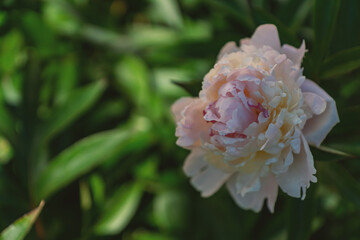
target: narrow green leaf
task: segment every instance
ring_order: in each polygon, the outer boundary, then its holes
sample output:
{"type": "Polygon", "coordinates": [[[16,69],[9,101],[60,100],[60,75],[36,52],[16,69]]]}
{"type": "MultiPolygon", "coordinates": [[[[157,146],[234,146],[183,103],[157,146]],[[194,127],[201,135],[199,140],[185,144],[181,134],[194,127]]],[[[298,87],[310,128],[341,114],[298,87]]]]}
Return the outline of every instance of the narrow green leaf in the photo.
{"type": "Polygon", "coordinates": [[[101,95],[105,88],[105,81],[99,81],[88,85],[80,89],[75,90],[63,104],[55,109],[48,120],[43,124],[41,129],[42,137],[44,141],[49,139],[59,132],[78,117],[93,105],[101,95]]]}
{"type": "Polygon", "coordinates": [[[339,52],[330,57],[326,59],[324,64],[322,67],[323,71],[322,76],[324,78],[331,78],[339,76],[350,72],[358,68],[360,68],[360,46],[359,46],[339,52]]]}
{"type": "Polygon", "coordinates": [[[0,240],[20,240],[24,239],[26,235],[29,231],[40,213],[44,205],[44,201],[41,201],[40,205],[35,209],[30,212],[17,220],[12,224],[0,233],[0,240]]]}
{"type": "Polygon", "coordinates": [[[347,199],[351,202],[356,206],[359,211],[360,209],[360,186],[358,181],[354,179],[348,171],[340,164],[333,162],[326,164],[326,167],[322,168],[324,173],[331,181],[337,188],[338,192],[342,195],[341,196],[347,199]]]}
{"type": "Polygon", "coordinates": [[[338,13],[340,5],[340,0],[315,0],[313,11],[314,28],[315,40],[314,52],[316,68],[320,67],[321,62],[326,55],[331,43],[332,38],[335,28],[337,20],[338,13]]]}
{"type": "Polygon", "coordinates": [[[139,134],[145,134],[143,129],[135,129],[131,127],[124,127],[124,128],[98,133],[83,139],[66,149],[52,160],[46,169],[39,175],[35,184],[34,193],[36,199],[41,199],[46,198],[75,179],[102,163],[110,159],[119,158],[121,154],[127,153],[128,143],[132,144],[132,137],[136,137],[139,134]]]}
{"type": "Polygon", "coordinates": [[[297,198],[293,198],[289,199],[288,224],[288,234],[287,239],[292,240],[305,240],[310,238],[311,232],[312,221],[313,221],[316,211],[316,199],[315,197],[316,185],[312,183],[312,186],[306,191],[307,197],[303,200],[297,198]]]}
{"type": "Polygon", "coordinates": [[[0,101],[0,134],[6,137],[10,142],[14,142],[16,134],[15,131],[14,126],[14,122],[13,118],[7,110],[2,104],[0,101]]]}
{"type": "Polygon", "coordinates": [[[143,188],[141,184],[136,182],[134,183],[129,183],[122,186],[110,199],[108,203],[105,207],[102,215],[96,225],[94,229],[96,234],[101,235],[106,235],[117,234],[121,232],[126,226],[134,216],[140,202],[142,196],[143,188]]]}

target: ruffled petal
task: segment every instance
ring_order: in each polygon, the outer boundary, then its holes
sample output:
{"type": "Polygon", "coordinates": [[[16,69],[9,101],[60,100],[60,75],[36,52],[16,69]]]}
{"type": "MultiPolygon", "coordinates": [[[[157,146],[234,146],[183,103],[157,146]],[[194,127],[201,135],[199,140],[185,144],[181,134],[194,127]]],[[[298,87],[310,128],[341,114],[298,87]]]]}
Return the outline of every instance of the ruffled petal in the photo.
{"type": "Polygon", "coordinates": [[[323,107],[321,99],[324,99],[326,102],[326,107],[321,114],[316,115],[317,110],[312,118],[308,119],[302,131],[306,139],[310,144],[314,145],[319,146],[326,136],[335,125],[339,122],[339,118],[335,102],[326,92],[315,83],[310,80],[305,80],[303,84],[301,85],[301,89],[303,93],[312,93],[318,95],[320,99],[317,104],[321,110],[323,107]]]}
{"type": "Polygon", "coordinates": [[[275,175],[280,188],[290,196],[304,199],[306,195],[306,189],[310,187],[310,182],[317,182],[317,178],[313,175],[316,173],[316,169],[314,167],[314,163],[312,154],[311,154],[309,146],[304,136],[301,136],[302,146],[299,154],[293,154],[293,163],[291,164],[286,172],[275,175]]]}
{"type": "Polygon", "coordinates": [[[306,51],[305,46],[305,42],[303,41],[299,49],[296,48],[292,46],[285,44],[282,47],[282,53],[287,55],[288,58],[294,63],[300,67],[302,60],[306,51]]]}
{"type": "Polygon", "coordinates": [[[280,51],[280,42],[278,32],[276,26],[271,24],[263,24],[265,25],[260,25],[255,31],[251,38],[251,43],[257,47],[261,47],[265,45],[269,46],[276,50],[280,51]]]}
{"type": "Polygon", "coordinates": [[[239,51],[239,48],[237,47],[235,42],[231,41],[231,42],[226,43],[222,48],[219,53],[217,58],[218,60],[220,59],[225,55],[230,53],[239,51]]]}
{"type": "Polygon", "coordinates": [[[206,104],[201,100],[197,98],[190,99],[186,98],[178,100],[173,106],[172,109],[177,120],[177,126],[175,136],[179,137],[176,143],[180,146],[189,149],[191,149],[200,145],[202,140],[206,140],[209,136],[209,130],[210,124],[205,121],[203,117],[203,112],[206,104]],[[179,111],[183,106],[185,106],[183,110],[179,111]]]}
{"type": "Polygon", "coordinates": [[[231,173],[224,172],[213,166],[208,163],[205,158],[206,152],[199,148],[195,148],[187,158],[184,165],[183,169],[187,176],[191,177],[191,183],[194,187],[196,189],[201,192],[202,197],[208,197],[214,194],[225,182],[231,175],[231,173]]]}
{"type": "Polygon", "coordinates": [[[180,121],[182,117],[182,113],[186,106],[190,105],[195,99],[196,98],[187,97],[183,97],[179,99],[172,105],[171,110],[175,118],[176,122],[180,121]]]}
{"type": "Polygon", "coordinates": [[[237,186],[238,174],[234,174],[227,183],[227,187],[231,195],[237,204],[241,207],[245,209],[250,209],[256,212],[260,211],[266,198],[268,199],[267,202],[268,209],[273,213],[276,200],[278,192],[278,186],[274,177],[273,174],[269,174],[269,175],[260,179],[260,189],[257,191],[247,192],[244,196],[238,191],[237,186]]]}

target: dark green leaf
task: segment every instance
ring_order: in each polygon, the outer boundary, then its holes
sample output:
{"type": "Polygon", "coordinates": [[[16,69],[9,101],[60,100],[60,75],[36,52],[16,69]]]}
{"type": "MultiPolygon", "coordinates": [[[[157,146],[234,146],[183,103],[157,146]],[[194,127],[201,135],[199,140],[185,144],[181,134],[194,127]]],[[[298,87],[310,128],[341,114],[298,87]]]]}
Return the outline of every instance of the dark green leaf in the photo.
{"type": "Polygon", "coordinates": [[[331,181],[337,188],[338,192],[345,198],[354,204],[359,211],[360,209],[360,186],[358,181],[354,179],[351,175],[348,170],[347,170],[341,165],[337,163],[333,162],[327,164],[326,167],[322,168],[324,173],[331,181]]]}
{"type": "Polygon", "coordinates": [[[49,139],[59,132],[78,117],[93,105],[103,92],[105,88],[105,81],[98,81],[80,89],[75,90],[62,105],[54,109],[49,119],[42,125],[41,130],[42,136],[41,136],[44,141],[49,139]]]}
{"type": "Polygon", "coordinates": [[[309,239],[311,232],[311,228],[314,217],[315,217],[316,209],[315,210],[316,204],[315,192],[317,186],[314,184],[306,191],[307,197],[303,200],[296,198],[289,198],[288,225],[288,234],[287,239],[292,240],[304,240],[309,239]]]}
{"type": "Polygon", "coordinates": [[[360,46],[356,47],[339,52],[330,57],[326,59],[323,66],[322,67],[323,71],[322,76],[324,78],[331,78],[343,75],[344,74],[348,73],[360,67],[360,46]]]}
{"type": "Polygon", "coordinates": [[[315,63],[316,67],[314,68],[319,68],[322,60],[326,55],[329,49],[332,38],[335,28],[340,4],[340,0],[315,0],[313,16],[314,20],[315,45],[314,48],[315,63]]]}
{"type": "Polygon", "coordinates": [[[121,232],[131,220],[135,214],[141,199],[143,190],[143,186],[139,183],[131,183],[125,184],[111,197],[104,210],[101,216],[94,229],[96,234],[101,235],[106,235],[117,234],[121,232]]]}
{"type": "Polygon", "coordinates": [[[44,205],[44,204],[43,200],[38,207],[22,217],[16,221],[0,233],[0,240],[20,240],[24,239],[26,235],[31,228],[41,211],[44,205]]]}

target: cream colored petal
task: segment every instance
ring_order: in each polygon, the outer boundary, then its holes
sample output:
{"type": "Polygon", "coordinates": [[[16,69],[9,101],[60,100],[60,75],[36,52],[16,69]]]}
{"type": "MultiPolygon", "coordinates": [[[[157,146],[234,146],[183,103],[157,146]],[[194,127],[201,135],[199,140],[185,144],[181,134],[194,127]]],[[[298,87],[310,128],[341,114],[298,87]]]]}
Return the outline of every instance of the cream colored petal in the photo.
{"type": "Polygon", "coordinates": [[[339,121],[339,117],[337,112],[336,105],[335,101],[321,88],[317,84],[310,80],[305,80],[303,84],[301,85],[301,89],[303,93],[313,93],[317,95],[326,101],[326,109],[322,113],[318,115],[314,115],[311,119],[308,119],[302,131],[306,138],[309,143],[313,145],[319,146],[326,136],[330,131],[339,121]]]}
{"type": "Polygon", "coordinates": [[[255,31],[251,38],[251,43],[258,47],[261,47],[265,45],[269,46],[276,50],[280,51],[280,42],[278,32],[276,26],[271,24],[263,24],[265,25],[260,25],[255,31]]]}
{"type": "Polygon", "coordinates": [[[282,46],[282,50],[281,52],[287,55],[287,57],[300,67],[302,60],[306,51],[305,46],[305,41],[303,41],[299,49],[296,48],[292,46],[285,44],[282,46]]]}
{"type": "Polygon", "coordinates": [[[192,103],[195,99],[196,98],[187,97],[183,97],[179,99],[172,105],[171,110],[173,114],[175,117],[176,122],[180,121],[182,117],[181,114],[185,108],[187,106],[192,103]]]}
{"type": "Polygon", "coordinates": [[[260,179],[260,183],[261,185],[259,191],[255,192],[249,192],[242,196],[237,190],[236,183],[237,185],[237,176],[238,175],[234,174],[227,183],[227,187],[231,195],[237,204],[239,206],[245,209],[250,209],[256,212],[260,211],[263,205],[265,199],[267,198],[267,205],[269,210],[273,213],[276,200],[278,192],[278,186],[275,180],[275,178],[271,173],[267,176],[260,179]]]}
{"type": "Polygon", "coordinates": [[[226,43],[222,48],[219,53],[217,58],[218,60],[220,59],[225,55],[230,53],[239,51],[239,48],[237,47],[235,42],[231,41],[231,42],[226,43]]]}
{"type": "Polygon", "coordinates": [[[281,189],[289,195],[295,197],[304,199],[306,194],[306,189],[310,187],[310,182],[317,182],[317,178],[313,175],[316,173],[316,169],[314,167],[314,163],[312,154],[311,154],[309,146],[304,136],[301,136],[302,146],[299,154],[293,154],[293,163],[291,164],[286,172],[276,175],[276,179],[281,189]]]}

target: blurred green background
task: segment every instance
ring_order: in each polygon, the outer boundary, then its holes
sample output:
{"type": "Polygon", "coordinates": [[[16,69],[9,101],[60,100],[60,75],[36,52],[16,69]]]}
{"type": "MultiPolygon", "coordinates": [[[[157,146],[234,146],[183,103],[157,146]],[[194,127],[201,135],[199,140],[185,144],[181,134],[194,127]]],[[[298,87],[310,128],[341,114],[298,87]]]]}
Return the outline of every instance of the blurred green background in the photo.
{"type": "Polygon", "coordinates": [[[360,239],[360,96],[360,0],[118,0],[1,0],[0,23],[0,222],[1,240],[24,239],[110,239],[143,240],[199,239],[360,239]],[[214,64],[218,51],[228,41],[237,41],[241,38],[250,37],[257,26],[264,23],[273,23],[278,27],[281,41],[298,47],[304,38],[308,50],[303,63],[305,76],[315,81],[336,100],[341,122],[333,129],[321,149],[312,148],[317,170],[318,183],[311,186],[304,202],[279,193],[274,215],[264,209],[258,214],[238,208],[224,188],[207,200],[191,187],[181,168],[188,151],[175,146],[175,125],[169,109],[172,103],[181,96],[196,95],[200,88],[202,78],[214,64]],[[42,199],[47,201],[35,223],[41,207],[15,222],[22,215],[37,207],[42,199]]]}

